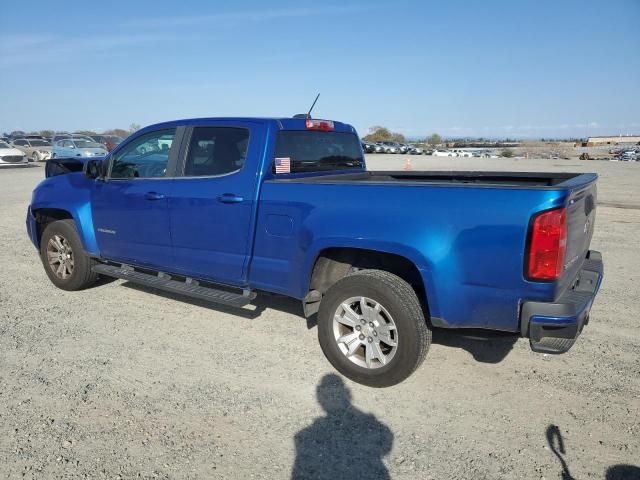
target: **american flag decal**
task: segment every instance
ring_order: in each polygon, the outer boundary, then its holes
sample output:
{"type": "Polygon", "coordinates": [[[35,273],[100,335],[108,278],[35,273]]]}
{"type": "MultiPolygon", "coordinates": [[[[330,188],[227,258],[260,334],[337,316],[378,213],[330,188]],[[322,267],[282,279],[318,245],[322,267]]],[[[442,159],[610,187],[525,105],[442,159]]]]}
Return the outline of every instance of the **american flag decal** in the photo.
{"type": "Polygon", "coordinates": [[[275,159],[275,170],[276,174],[289,173],[291,172],[290,165],[291,167],[290,157],[278,157],[276,158],[275,159]]]}

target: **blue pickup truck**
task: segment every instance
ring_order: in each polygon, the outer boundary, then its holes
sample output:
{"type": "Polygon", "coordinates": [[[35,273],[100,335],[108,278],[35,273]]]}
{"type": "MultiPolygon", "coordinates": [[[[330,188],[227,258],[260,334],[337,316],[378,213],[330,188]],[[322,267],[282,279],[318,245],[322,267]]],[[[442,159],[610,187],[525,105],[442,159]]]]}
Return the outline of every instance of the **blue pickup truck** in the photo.
{"type": "Polygon", "coordinates": [[[38,250],[47,275],[58,288],[77,291],[93,284],[99,275],[115,277],[180,294],[238,307],[247,305],[262,291],[299,298],[306,316],[317,315],[319,344],[332,366],[354,381],[376,387],[391,386],[404,380],[421,364],[431,343],[432,328],[479,328],[513,332],[528,338],[533,351],[559,354],[570,349],[586,323],[603,275],[602,255],[589,249],[596,215],[596,174],[367,171],[360,141],[353,126],[329,120],[295,118],[211,118],[174,121],[146,127],[128,138],[103,159],[52,159],[47,166],[47,178],[35,188],[26,221],[28,234],[38,250]]]}

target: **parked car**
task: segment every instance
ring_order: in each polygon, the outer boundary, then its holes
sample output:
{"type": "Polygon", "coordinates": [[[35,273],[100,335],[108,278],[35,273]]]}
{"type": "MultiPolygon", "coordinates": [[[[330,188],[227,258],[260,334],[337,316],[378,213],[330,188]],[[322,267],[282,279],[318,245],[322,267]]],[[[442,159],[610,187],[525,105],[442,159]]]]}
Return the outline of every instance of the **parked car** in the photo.
{"type": "Polygon", "coordinates": [[[367,142],[362,142],[362,146],[364,153],[375,153],[375,148],[374,144],[367,142]]]}
{"type": "Polygon", "coordinates": [[[418,146],[411,145],[410,147],[411,147],[408,153],[412,154],[413,155],[422,155],[423,153],[423,148],[418,146]]]}
{"type": "Polygon", "coordinates": [[[619,159],[622,161],[636,161],[638,157],[638,155],[635,151],[631,150],[630,151],[626,151],[619,155],[619,159]]]}
{"type": "MultiPolygon", "coordinates": [[[[53,284],[66,291],[87,288],[103,275],[213,302],[239,307],[249,304],[259,292],[277,293],[301,300],[305,316],[316,315],[320,346],[333,366],[354,381],[376,387],[398,384],[421,364],[430,346],[432,325],[450,328],[482,328],[513,332],[528,338],[534,352],[563,353],[569,349],[585,326],[603,276],[602,256],[588,248],[594,231],[597,174],[584,173],[524,173],[426,172],[411,177],[402,172],[368,172],[358,138],[351,125],[327,120],[288,118],[270,119],[212,118],[166,122],[137,131],[104,159],[53,159],[47,165],[62,165],[34,189],[26,220],[28,235],[39,252],[46,273],[53,284]],[[142,146],[169,143],[169,148],[142,154],[142,146]]],[[[223,348],[233,349],[237,342],[227,342],[223,348]]]]}
{"type": "MultiPolygon", "coordinates": [[[[492,154],[493,153],[489,150],[476,150],[472,152],[472,156],[478,158],[490,158],[492,154]]],[[[493,157],[497,159],[497,156],[493,157]]]]}
{"type": "Polygon", "coordinates": [[[71,134],[64,132],[57,132],[59,133],[55,133],[52,138],[52,144],[54,144],[60,140],[61,140],[73,137],[72,136],[71,134]]]}
{"type": "Polygon", "coordinates": [[[72,134],[71,133],[70,138],[76,139],[80,139],[85,140],[91,142],[95,142],[95,141],[91,136],[82,134],[72,134]]]}
{"type": "Polygon", "coordinates": [[[53,158],[86,157],[103,156],[107,154],[108,152],[104,146],[96,142],[87,140],[83,138],[67,138],[65,139],[59,140],[53,144],[52,155],[53,158]]]}
{"type": "Polygon", "coordinates": [[[449,157],[454,156],[453,153],[447,150],[442,150],[434,149],[431,154],[432,156],[445,157],[449,157]]]}
{"type": "Polygon", "coordinates": [[[54,143],[60,140],[64,139],[73,138],[81,139],[92,142],[96,141],[91,137],[83,134],[72,134],[64,132],[59,132],[53,135],[52,142],[54,143]]]}
{"type": "Polygon", "coordinates": [[[51,143],[41,139],[30,139],[27,138],[23,139],[18,139],[12,142],[12,145],[25,153],[30,161],[36,162],[48,160],[51,156],[52,152],[52,148],[51,143]]]}
{"type": "Polygon", "coordinates": [[[451,151],[453,154],[453,156],[460,157],[471,157],[473,156],[471,152],[467,150],[459,149],[454,149],[451,151]]]}
{"type": "Polygon", "coordinates": [[[374,144],[375,148],[375,153],[385,153],[386,151],[386,146],[379,142],[374,144]]]}
{"type": "Polygon", "coordinates": [[[20,131],[16,130],[17,131],[13,131],[9,134],[9,138],[12,140],[19,138],[23,138],[26,134],[24,131],[20,131]]]}
{"type": "Polygon", "coordinates": [[[380,143],[384,146],[384,153],[391,154],[397,154],[401,153],[400,143],[389,141],[384,141],[380,143]]]}
{"type": "Polygon", "coordinates": [[[28,165],[28,160],[25,154],[20,150],[14,147],[3,141],[0,141],[0,167],[26,165],[28,165]]]}
{"type": "Polygon", "coordinates": [[[96,142],[101,144],[106,147],[107,151],[111,151],[125,139],[118,136],[112,135],[95,135],[90,137],[96,142]]]}

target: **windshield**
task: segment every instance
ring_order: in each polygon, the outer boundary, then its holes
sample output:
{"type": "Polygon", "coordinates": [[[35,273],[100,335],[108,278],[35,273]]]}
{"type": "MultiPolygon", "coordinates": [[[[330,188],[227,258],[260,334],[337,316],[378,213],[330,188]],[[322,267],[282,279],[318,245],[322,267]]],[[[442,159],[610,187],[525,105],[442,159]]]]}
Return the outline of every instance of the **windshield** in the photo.
{"type": "Polygon", "coordinates": [[[48,141],[42,140],[30,140],[31,147],[32,146],[41,147],[46,146],[50,146],[50,144],[48,141]]]}
{"type": "Polygon", "coordinates": [[[274,161],[273,173],[290,173],[338,170],[358,168],[362,168],[364,164],[360,141],[356,135],[351,133],[314,131],[279,131],[277,139],[275,158],[280,160],[274,161]],[[282,167],[276,168],[276,164],[283,159],[289,159],[289,171],[283,170],[282,167]]]}
{"type": "Polygon", "coordinates": [[[98,143],[85,140],[74,140],[74,142],[77,148],[103,148],[103,146],[102,145],[98,143]]]}

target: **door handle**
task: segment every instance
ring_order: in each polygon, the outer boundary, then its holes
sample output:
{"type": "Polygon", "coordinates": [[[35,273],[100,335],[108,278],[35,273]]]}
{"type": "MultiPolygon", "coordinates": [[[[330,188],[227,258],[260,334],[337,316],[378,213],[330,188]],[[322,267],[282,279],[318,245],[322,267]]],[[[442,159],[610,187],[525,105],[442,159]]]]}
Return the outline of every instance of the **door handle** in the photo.
{"type": "Polygon", "coordinates": [[[167,198],[165,196],[165,195],[155,192],[151,191],[153,192],[148,192],[144,195],[145,197],[145,199],[154,201],[155,200],[159,200],[167,198]]]}
{"type": "Polygon", "coordinates": [[[217,197],[219,202],[226,203],[239,203],[243,201],[243,197],[239,196],[238,195],[229,193],[225,193],[217,197]]]}

